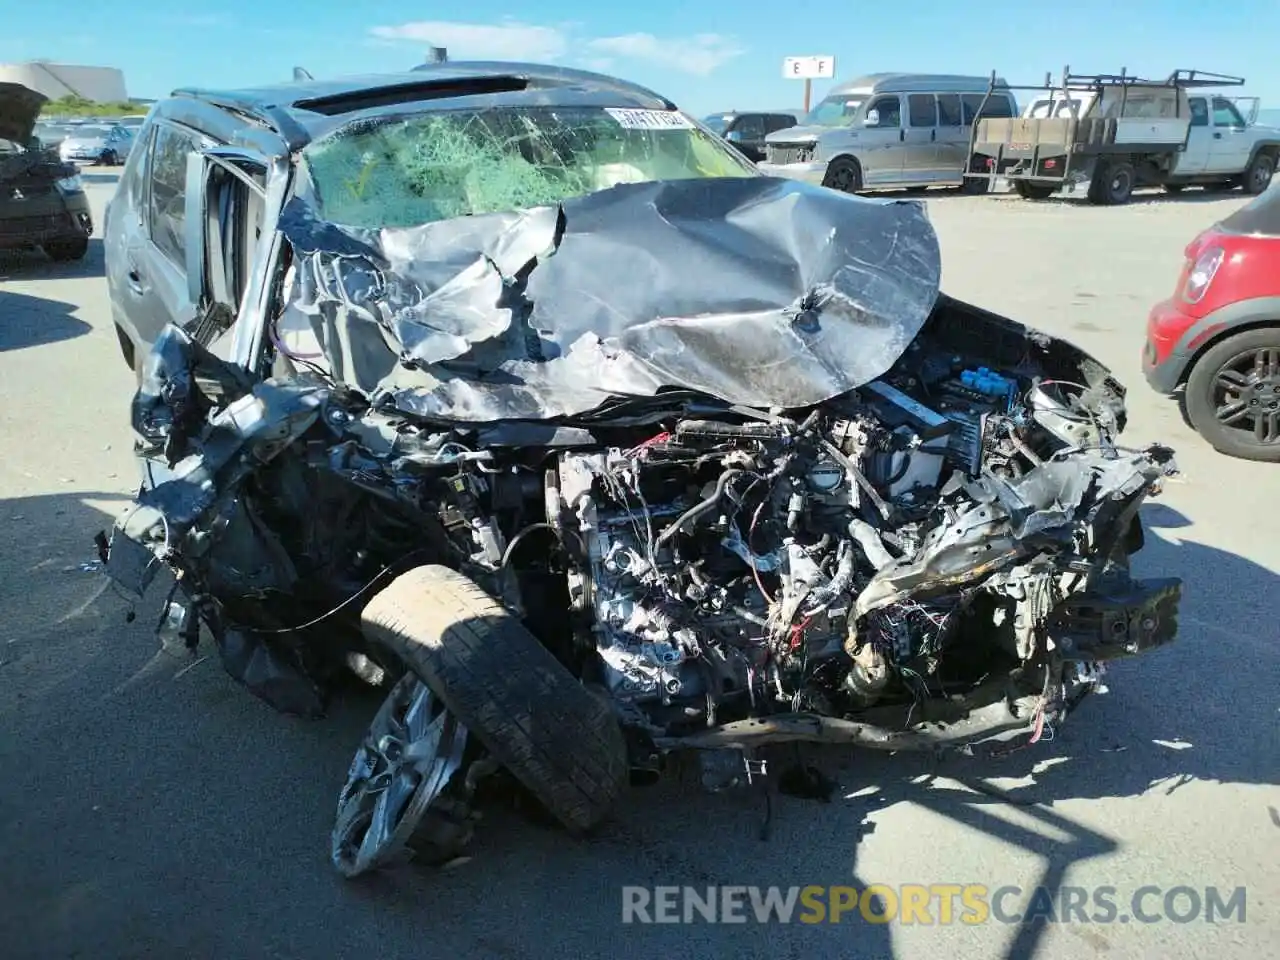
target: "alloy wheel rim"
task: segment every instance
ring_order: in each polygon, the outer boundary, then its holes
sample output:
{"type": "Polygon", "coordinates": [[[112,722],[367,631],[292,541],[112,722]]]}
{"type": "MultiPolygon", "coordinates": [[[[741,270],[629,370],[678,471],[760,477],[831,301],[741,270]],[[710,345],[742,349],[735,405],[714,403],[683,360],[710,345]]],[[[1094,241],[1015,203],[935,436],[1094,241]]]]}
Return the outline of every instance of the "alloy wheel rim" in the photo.
{"type": "Polygon", "coordinates": [[[1248,434],[1254,444],[1273,445],[1280,443],[1280,345],[1250,349],[1241,353],[1224,363],[1215,374],[1211,397],[1218,423],[1237,432],[1248,434]]]}
{"type": "Polygon", "coordinates": [[[439,797],[461,767],[467,738],[466,728],[451,714],[420,679],[410,671],[395,685],[372,721],[350,767],[346,783],[340,793],[336,819],[331,838],[331,860],[343,876],[354,877],[398,859],[434,801],[439,797]]]}
{"type": "Polygon", "coordinates": [[[1270,182],[1273,172],[1273,168],[1268,162],[1259,162],[1254,170],[1253,175],[1255,189],[1260,189],[1270,182]]]}

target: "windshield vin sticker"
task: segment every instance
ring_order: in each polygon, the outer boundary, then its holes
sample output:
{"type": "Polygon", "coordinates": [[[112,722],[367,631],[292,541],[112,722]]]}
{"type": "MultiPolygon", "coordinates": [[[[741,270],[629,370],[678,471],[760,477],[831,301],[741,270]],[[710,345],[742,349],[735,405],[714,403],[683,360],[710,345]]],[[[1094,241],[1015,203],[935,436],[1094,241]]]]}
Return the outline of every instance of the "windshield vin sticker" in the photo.
{"type": "Polygon", "coordinates": [[[678,111],[667,111],[636,109],[606,108],[606,112],[623,128],[641,130],[688,129],[693,129],[694,125],[686,116],[678,111]]]}

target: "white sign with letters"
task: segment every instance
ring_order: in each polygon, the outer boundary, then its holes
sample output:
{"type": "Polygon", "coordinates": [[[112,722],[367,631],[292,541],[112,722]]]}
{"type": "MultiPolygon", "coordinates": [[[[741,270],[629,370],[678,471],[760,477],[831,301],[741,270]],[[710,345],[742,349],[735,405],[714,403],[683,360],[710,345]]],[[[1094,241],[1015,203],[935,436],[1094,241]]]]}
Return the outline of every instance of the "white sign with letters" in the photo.
{"type": "Polygon", "coordinates": [[[648,130],[694,129],[694,124],[682,112],[673,111],[615,108],[605,108],[607,113],[621,126],[627,129],[648,130]]]}
{"type": "Polygon", "coordinates": [[[801,57],[788,57],[784,59],[783,76],[788,79],[830,79],[834,77],[835,67],[834,56],[803,56],[801,57]]]}

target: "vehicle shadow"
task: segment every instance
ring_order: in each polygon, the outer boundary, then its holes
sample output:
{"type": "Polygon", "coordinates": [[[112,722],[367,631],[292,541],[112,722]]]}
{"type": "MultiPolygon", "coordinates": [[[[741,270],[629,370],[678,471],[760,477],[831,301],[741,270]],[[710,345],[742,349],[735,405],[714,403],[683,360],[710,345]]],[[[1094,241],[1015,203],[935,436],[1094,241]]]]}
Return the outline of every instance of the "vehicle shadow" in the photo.
{"type": "MultiPolygon", "coordinates": [[[[1245,201],[1251,198],[1240,191],[1228,192],[1218,192],[1189,188],[1182,192],[1173,195],[1162,191],[1151,191],[1135,192],[1126,207],[1170,204],[1189,204],[1224,203],[1232,200],[1245,201]]],[[[1079,189],[1073,194],[1055,195],[1044,199],[1034,200],[1025,199],[1012,192],[987,194],[986,198],[990,200],[1045,207],[1094,207],[1086,197],[1086,189],[1079,189]]],[[[938,193],[939,197],[964,195],[958,192],[947,194],[938,193]]]]}
{"type": "MultiPolygon", "coordinates": [[[[781,924],[737,923],[622,924],[623,886],[850,885],[884,882],[1056,884],[1083,861],[1114,853],[1140,860],[1142,853],[1054,808],[1066,800],[1172,793],[1191,781],[1280,784],[1280,762],[1267,737],[1240,733],[1272,729],[1277,703],[1273,641],[1244,634],[1254,621],[1238,598],[1274,596],[1276,575],[1234,554],[1175,537],[1185,518],[1160,504],[1147,507],[1148,545],[1136,564],[1138,575],[1183,575],[1189,582],[1179,641],[1112,670],[1113,695],[1090,697],[1051,741],[994,760],[806,749],[804,759],[841,784],[830,804],[780,795],[763,787],[708,796],[678,770],[656,786],[630,791],[613,821],[591,839],[575,840],[503,805],[486,810],[469,861],[444,870],[406,866],[351,883],[340,881],[326,859],[338,788],[380,697],[375,691],[343,692],[322,722],[297,721],[275,713],[227,677],[207,643],[192,654],[162,650],[153,631],[165,590],[159,581],[143,603],[127,603],[93,569],[90,537],[111,519],[90,501],[120,499],[117,493],[85,493],[0,501],[11,544],[0,556],[0,601],[7,613],[0,645],[0,722],[10,734],[0,743],[0,807],[10,825],[0,880],[0,929],[17,957],[63,955],[86,943],[100,944],[102,955],[361,955],[374,943],[381,958],[420,958],[425,928],[439,956],[595,956],[623,936],[633,952],[659,950],[670,956],[889,958],[915,932],[846,916],[840,924],[781,924]],[[877,818],[903,804],[1040,858],[1041,874],[1030,883],[975,866],[971,877],[940,876],[936,853],[946,836],[901,846],[876,835],[877,818]],[[1219,594],[1196,588],[1208,569],[1232,588],[1219,594]],[[872,874],[865,861],[896,864],[897,879],[872,874]],[[157,915],[184,917],[183,924],[155,924],[157,915]],[[1241,669],[1242,656],[1260,661],[1262,669],[1241,669]],[[1019,807],[1017,823],[1001,811],[1019,807]]],[[[1035,956],[1046,930],[1034,924],[986,932],[983,953],[1018,960],[1035,956]]],[[[780,747],[765,783],[794,756],[780,747]]]]}
{"type": "Polygon", "coordinates": [[[81,168],[80,177],[84,182],[98,184],[113,184],[118,182],[123,167],[98,167],[94,168],[81,168]]]}
{"type": "Polygon", "coordinates": [[[20,250],[0,251],[0,280],[76,279],[90,277],[101,277],[105,275],[104,247],[102,238],[90,237],[85,257],[78,260],[62,262],[53,260],[42,250],[20,250]]]}
{"type": "Polygon", "coordinates": [[[80,307],[70,303],[0,290],[0,352],[19,349],[68,340],[90,333],[93,328],[73,315],[80,307]]]}

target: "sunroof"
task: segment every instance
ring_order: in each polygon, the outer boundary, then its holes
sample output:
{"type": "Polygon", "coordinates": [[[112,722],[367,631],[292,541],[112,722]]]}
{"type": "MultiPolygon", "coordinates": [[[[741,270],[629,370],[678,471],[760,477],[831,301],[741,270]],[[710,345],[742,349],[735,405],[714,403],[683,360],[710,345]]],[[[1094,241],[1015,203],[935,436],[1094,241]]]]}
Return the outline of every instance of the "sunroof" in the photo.
{"type": "Polygon", "coordinates": [[[528,78],[513,76],[480,76],[453,78],[362,89],[326,96],[305,99],[294,102],[293,106],[298,109],[331,116],[384,106],[428,100],[522,91],[531,86],[528,78]]]}

